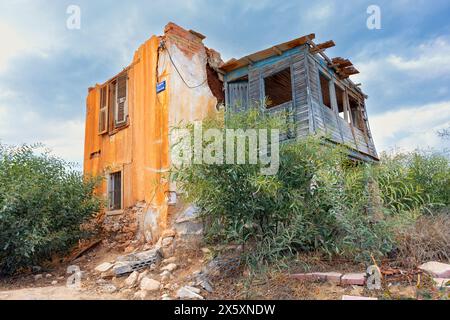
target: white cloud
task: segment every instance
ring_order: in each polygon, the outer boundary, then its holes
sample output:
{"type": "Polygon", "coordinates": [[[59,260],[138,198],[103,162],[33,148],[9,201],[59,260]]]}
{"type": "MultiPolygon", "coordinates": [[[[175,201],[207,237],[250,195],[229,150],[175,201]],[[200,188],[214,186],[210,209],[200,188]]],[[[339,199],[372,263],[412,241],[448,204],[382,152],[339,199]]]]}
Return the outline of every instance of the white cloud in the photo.
{"type": "Polygon", "coordinates": [[[415,50],[415,57],[408,58],[397,55],[391,55],[387,58],[387,62],[394,68],[419,76],[426,77],[434,77],[450,73],[450,43],[447,38],[440,37],[422,44],[415,50]]]}
{"type": "Polygon", "coordinates": [[[0,35],[4,44],[1,48],[0,53],[0,71],[3,71],[7,67],[9,60],[17,55],[22,53],[26,50],[27,46],[27,41],[25,37],[17,32],[13,27],[5,23],[0,21],[0,35]]]}
{"type": "Polygon", "coordinates": [[[417,107],[407,107],[370,117],[370,124],[376,145],[379,151],[388,150],[392,148],[399,148],[403,150],[408,150],[432,148],[440,149],[445,142],[437,136],[436,132],[441,129],[448,127],[450,123],[450,100],[444,102],[417,107]]]}
{"type": "MultiPolygon", "coordinates": [[[[410,77],[420,80],[435,78],[441,76],[448,76],[450,72],[450,38],[444,37],[438,37],[423,43],[417,46],[412,46],[403,47],[403,54],[391,54],[385,57],[379,58],[369,58],[368,55],[375,49],[370,46],[361,50],[363,52],[355,63],[356,66],[361,73],[352,77],[356,81],[365,84],[376,79],[381,79],[387,83],[390,78],[385,75],[394,72],[399,72],[404,75],[410,77]]],[[[381,44],[387,48],[392,45],[390,40],[381,44]]],[[[390,87],[391,83],[385,87],[390,87]]]]}
{"type": "Polygon", "coordinates": [[[37,143],[42,143],[47,147],[51,149],[53,154],[67,160],[82,163],[84,148],[84,121],[81,119],[47,119],[32,111],[26,111],[16,108],[11,108],[0,105],[0,138],[3,143],[14,144],[19,144],[26,143],[30,144],[37,143]]]}

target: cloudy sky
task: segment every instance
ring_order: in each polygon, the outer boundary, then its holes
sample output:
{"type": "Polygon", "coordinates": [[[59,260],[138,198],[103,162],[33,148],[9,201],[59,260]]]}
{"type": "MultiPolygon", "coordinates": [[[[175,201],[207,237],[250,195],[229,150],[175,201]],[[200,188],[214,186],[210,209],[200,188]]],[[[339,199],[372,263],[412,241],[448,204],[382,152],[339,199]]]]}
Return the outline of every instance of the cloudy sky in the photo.
{"type": "Polygon", "coordinates": [[[165,24],[172,21],[186,28],[197,30],[207,36],[206,44],[222,53],[224,60],[244,55],[305,34],[315,33],[318,41],[334,40],[338,46],[327,51],[327,55],[350,58],[362,74],[351,78],[363,84],[362,88],[369,96],[367,103],[371,126],[378,150],[428,148],[444,149],[447,143],[437,137],[435,131],[450,126],[450,2],[446,0],[398,0],[296,1],[240,0],[208,1],[204,0],[162,1],[116,1],[96,0],[86,1],[2,0],[0,4],[0,132],[0,141],[9,144],[43,142],[58,155],[72,161],[82,162],[83,152],[85,101],[88,87],[105,80],[130,63],[135,48],[153,34],[161,34],[165,24]],[[369,30],[366,25],[368,5],[379,5],[381,12],[381,30],[369,30]],[[66,21],[69,16],[66,12],[69,5],[78,5],[81,9],[81,29],[67,30],[66,21]]]}

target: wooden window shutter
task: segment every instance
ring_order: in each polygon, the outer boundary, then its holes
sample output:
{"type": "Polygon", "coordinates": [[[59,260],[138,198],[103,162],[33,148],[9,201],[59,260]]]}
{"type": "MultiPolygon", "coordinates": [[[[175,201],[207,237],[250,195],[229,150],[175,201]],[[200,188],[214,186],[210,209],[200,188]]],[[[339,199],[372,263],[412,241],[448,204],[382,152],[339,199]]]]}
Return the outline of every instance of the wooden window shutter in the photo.
{"type": "Polygon", "coordinates": [[[128,92],[128,77],[127,73],[124,73],[117,78],[116,91],[116,98],[117,104],[116,102],[115,119],[115,125],[120,126],[126,124],[128,113],[127,90],[128,92]]]}
{"type": "Polygon", "coordinates": [[[108,101],[107,103],[108,97],[108,87],[107,85],[103,87],[102,87],[100,91],[100,102],[99,123],[99,134],[103,134],[107,132],[108,130],[108,101]]]}

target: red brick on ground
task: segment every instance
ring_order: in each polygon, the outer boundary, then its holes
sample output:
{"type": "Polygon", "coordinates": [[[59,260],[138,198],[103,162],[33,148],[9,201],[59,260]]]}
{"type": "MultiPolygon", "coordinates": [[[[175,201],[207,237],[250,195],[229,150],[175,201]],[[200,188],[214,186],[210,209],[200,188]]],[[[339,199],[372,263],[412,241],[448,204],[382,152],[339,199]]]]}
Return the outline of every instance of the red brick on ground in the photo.
{"type": "Polygon", "coordinates": [[[361,285],[361,286],[365,285],[366,281],[366,274],[364,273],[347,273],[349,274],[344,274],[341,279],[341,285],[361,285]]]}

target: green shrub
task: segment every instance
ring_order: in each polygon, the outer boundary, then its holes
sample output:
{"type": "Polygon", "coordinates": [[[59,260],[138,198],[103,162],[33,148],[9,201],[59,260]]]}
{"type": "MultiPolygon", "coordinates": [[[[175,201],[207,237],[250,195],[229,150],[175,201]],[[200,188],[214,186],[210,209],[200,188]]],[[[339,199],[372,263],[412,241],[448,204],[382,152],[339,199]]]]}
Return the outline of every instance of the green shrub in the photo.
{"type": "Polygon", "coordinates": [[[47,152],[39,153],[39,146],[33,146],[7,147],[0,144],[0,273],[12,273],[20,269],[39,264],[53,255],[65,253],[76,244],[78,240],[88,236],[93,231],[83,226],[99,209],[101,202],[93,193],[98,180],[92,179],[84,179],[81,173],[73,169],[71,165],[60,159],[52,156],[47,152]]]}
{"type": "MultiPolygon", "coordinates": [[[[270,176],[263,175],[260,170],[263,164],[224,164],[220,165],[194,164],[179,167],[174,170],[173,177],[184,192],[186,200],[197,205],[206,223],[206,240],[213,242],[230,242],[242,244],[248,248],[246,258],[249,265],[260,266],[295,252],[319,250],[331,256],[336,254],[352,256],[356,259],[367,259],[372,255],[381,255],[391,250],[393,245],[386,221],[375,219],[370,207],[371,196],[368,186],[373,171],[370,166],[358,166],[348,165],[348,159],[343,148],[324,144],[322,139],[312,136],[301,140],[284,143],[280,148],[280,165],[277,174],[270,176]]],[[[246,112],[227,116],[226,127],[221,121],[209,120],[203,123],[203,128],[239,128],[243,129],[256,128],[281,128],[283,117],[268,117],[256,108],[246,112]]]]}

